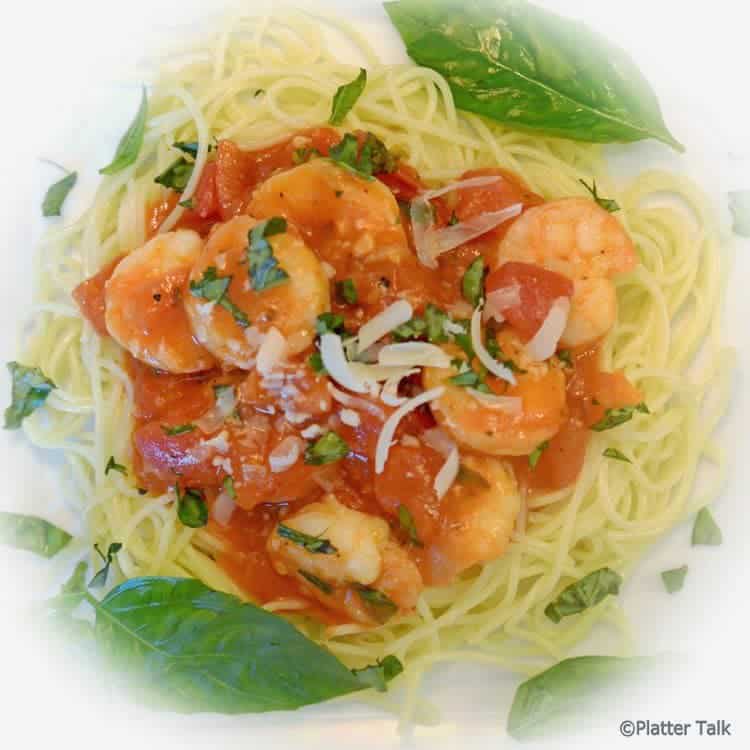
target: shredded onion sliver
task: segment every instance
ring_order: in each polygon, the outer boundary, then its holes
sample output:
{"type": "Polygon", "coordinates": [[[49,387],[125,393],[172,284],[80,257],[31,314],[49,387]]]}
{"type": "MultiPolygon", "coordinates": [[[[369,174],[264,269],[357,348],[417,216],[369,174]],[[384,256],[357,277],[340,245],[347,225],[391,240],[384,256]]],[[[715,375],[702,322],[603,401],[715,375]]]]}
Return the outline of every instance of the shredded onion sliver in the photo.
{"type": "Polygon", "coordinates": [[[430,390],[410,399],[390,415],[386,421],[378,437],[375,455],[375,468],[376,474],[381,474],[384,469],[397,427],[403,417],[420,406],[441,397],[445,393],[445,388],[441,386],[430,390]]]}
{"type": "Polygon", "coordinates": [[[235,502],[224,489],[218,496],[212,508],[212,513],[214,520],[222,526],[227,526],[236,507],[235,502]]]}
{"type": "Polygon", "coordinates": [[[434,488],[437,495],[438,499],[442,499],[453,484],[458,474],[460,466],[460,457],[458,449],[454,447],[449,454],[445,462],[436,476],[434,480],[434,488]]]}
{"type": "Polygon", "coordinates": [[[410,303],[404,300],[399,300],[375,316],[360,327],[357,337],[357,352],[364,352],[373,344],[399,326],[409,321],[413,315],[413,309],[410,303]]]}
{"type": "Polygon", "coordinates": [[[352,371],[345,355],[341,338],[338,334],[326,333],[321,336],[320,343],[320,351],[323,364],[330,377],[342,386],[356,393],[364,393],[368,390],[365,385],[352,371]]]}
{"type": "Polygon", "coordinates": [[[345,406],[353,409],[357,409],[368,412],[385,422],[385,414],[383,410],[375,404],[365,399],[352,396],[339,390],[329,383],[328,390],[333,399],[345,406]]]}
{"type": "Polygon", "coordinates": [[[445,368],[450,366],[451,358],[442,349],[435,345],[423,342],[407,342],[387,345],[380,350],[378,363],[385,366],[428,367],[445,368]]]}
{"type": "Polygon", "coordinates": [[[483,342],[481,329],[482,309],[479,307],[474,310],[471,321],[471,339],[475,354],[488,371],[497,377],[511,384],[515,384],[516,380],[512,371],[506,366],[498,362],[490,355],[483,342]]]}
{"type": "Polygon", "coordinates": [[[533,360],[537,362],[543,362],[554,355],[561,337],[566,327],[570,310],[570,299],[566,297],[560,297],[554,300],[546,317],[538,331],[525,347],[526,354],[533,360]]]}
{"type": "Polygon", "coordinates": [[[272,372],[275,367],[284,361],[287,353],[287,343],[285,337],[273,326],[267,333],[257,353],[256,368],[261,375],[266,375],[272,372]]]}

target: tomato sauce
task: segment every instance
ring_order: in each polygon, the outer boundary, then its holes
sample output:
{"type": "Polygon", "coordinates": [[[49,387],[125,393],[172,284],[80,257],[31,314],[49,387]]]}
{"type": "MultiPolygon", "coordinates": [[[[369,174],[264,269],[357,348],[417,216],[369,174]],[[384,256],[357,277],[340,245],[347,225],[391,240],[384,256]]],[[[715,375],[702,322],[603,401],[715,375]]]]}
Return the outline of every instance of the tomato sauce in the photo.
{"type": "MultiPolygon", "coordinates": [[[[325,379],[306,366],[306,352],[294,377],[294,409],[335,430],[350,448],[347,456],[333,465],[315,466],[300,460],[278,474],[268,470],[270,456],[284,440],[299,436],[299,428],[291,422],[282,397],[270,395],[256,372],[214,370],[194,375],[169,375],[125,355],[135,397],[134,466],[139,486],[158,493],[176,485],[203,489],[212,504],[231,473],[237,502],[228,525],[209,520],[209,531],[225,543],[218,561],[242,589],[262,603],[286,597],[310,602],[306,611],[326,623],[342,622],[342,616],[313,603],[296,576],[279,575],[266,552],[267,538],[278,522],[331,491],[345,506],[385,519],[428,581],[431,573],[423,550],[413,545],[398,518],[405,508],[418,533],[420,544],[427,544],[446,528],[433,483],[446,458],[430,447],[401,440],[406,436],[420,436],[436,424],[428,406],[418,409],[401,422],[383,474],[373,473],[375,447],[384,419],[395,410],[372,398],[373,411],[381,410],[382,418],[362,409],[358,425],[344,424],[337,415],[342,406],[332,403],[325,379]],[[218,385],[232,385],[236,392],[236,412],[218,425],[205,427],[206,417],[216,411],[218,385]],[[181,434],[169,434],[169,427],[193,426],[181,434]]],[[[332,312],[341,314],[352,331],[395,300],[408,299],[420,315],[428,302],[448,309],[462,304],[461,280],[468,266],[479,256],[493,262],[498,243],[511,224],[510,220],[480,238],[441,256],[434,271],[421,266],[413,252],[401,262],[365,262],[350,251],[325,256],[335,270],[335,280],[352,279],[357,291],[357,304],[347,303],[332,291],[332,312]]],[[[582,468],[592,425],[604,416],[606,409],[640,402],[641,396],[622,374],[601,372],[598,346],[571,353],[571,366],[566,369],[567,417],[561,430],[550,441],[533,469],[526,456],[510,459],[519,482],[528,494],[549,491],[572,485],[582,468]]],[[[214,226],[246,211],[255,190],[268,178],[295,165],[301,148],[325,155],[342,137],[329,127],[307,130],[266,149],[246,152],[230,141],[222,141],[211,154],[189,208],[184,211],[177,225],[207,235],[214,226]]],[[[572,295],[572,283],[563,277],[527,264],[509,263],[487,277],[487,292],[518,283],[521,301],[505,318],[524,341],[532,336],[546,316],[554,298],[572,295]]],[[[482,187],[458,191],[433,201],[436,225],[441,227],[520,203],[525,211],[544,202],[514,175],[499,169],[470,171],[461,177],[497,176],[499,180],[482,187]]],[[[104,286],[119,259],[77,288],[73,297],[97,330],[105,336],[104,286]]],[[[424,187],[416,170],[402,162],[393,173],[376,175],[400,201],[411,201],[424,187]]],[[[182,197],[171,192],[148,212],[148,235],[154,235],[182,197]]],[[[330,227],[300,228],[311,247],[328,246],[330,227]]],[[[401,223],[391,230],[413,244],[406,207],[402,207],[401,223]]],[[[419,377],[401,383],[401,396],[413,395],[423,387],[419,377]]]]}

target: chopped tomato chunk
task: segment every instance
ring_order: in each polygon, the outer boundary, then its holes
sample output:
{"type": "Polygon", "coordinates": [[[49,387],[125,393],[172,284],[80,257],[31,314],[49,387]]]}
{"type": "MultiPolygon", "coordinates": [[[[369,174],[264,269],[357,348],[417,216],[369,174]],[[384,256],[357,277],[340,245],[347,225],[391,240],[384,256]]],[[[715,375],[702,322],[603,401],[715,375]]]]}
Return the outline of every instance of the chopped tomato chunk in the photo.
{"type": "Polygon", "coordinates": [[[389,188],[397,200],[409,202],[414,199],[423,188],[423,185],[416,170],[410,165],[400,162],[397,168],[393,173],[380,173],[375,176],[389,188]]]}
{"type": "MultiPolygon", "coordinates": [[[[488,296],[494,292],[518,287],[519,302],[507,307],[503,307],[500,311],[505,318],[522,337],[529,340],[537,332],[547,316],[554,301],[561,297],[571,297],[573,293],[573,283],[566,277],[536,265],[516,262],[508,262],[493,272],[487,277],[486,288],[488,296]]],[[[490,299],[487,304],[492,304],[490,299]]]]}
{"type": "Polygon", "coordinates": [[[206,163],[192,199],[193,207],[192,211],[201,219],[218,218],[219,214],[219,202],[217,188],[217,161],[206,163]]]}
{"type": "Polygon", "coordinates": [[[72,295],[82,314],[92,325],[99,335],[104,336],[109,335],[106,325],[105,316],[105,289],[106,283],[113,273],[123,256],[119,256],[105,266],[95,275],[79,284],[74,290],[72,295]]]}

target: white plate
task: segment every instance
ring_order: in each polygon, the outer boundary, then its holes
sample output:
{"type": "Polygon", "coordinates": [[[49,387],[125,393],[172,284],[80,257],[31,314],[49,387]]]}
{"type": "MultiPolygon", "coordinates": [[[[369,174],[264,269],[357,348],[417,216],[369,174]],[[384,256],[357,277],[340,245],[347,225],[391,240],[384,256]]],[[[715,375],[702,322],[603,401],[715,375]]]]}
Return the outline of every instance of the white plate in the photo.
{"type": "MultiPolygon", "coordinates": [[[[750,188],[750,149],[746,134],[748,121],[746,24],[738,3],[727,0],[687,7],[683,0],[604,3],[599,0],[551,0],[543,5],[582,18],[630,51],[658,91],[670,128],[689,148],[682,159],[655,143],[611,150],[622,173],[659,165],[689,173],[704,186],[722,212],[733,261],[727,305],[727,337],[741,350],[731,414],[722,427],[726,448],[737,456],[729,484],[714,512],[726,538],[721,548],[689,549],[689,529],[683,526],[657,544],[643,560],[623,596],[641,653],[677,652],[692,656],[691,666],[610,710],[585,737],[555,742],[557,748],[630,744],[617,733],[620,720],[643,719],[693,722],[688,738],[678,738],[679,747],[707,747],[710,739],[697,737],[696,719],[724,719],[733,723],[733,736],[722,740],[722,746],[748,746],[746,693],[740,681],[750,665],[746,648],[750,587],[747,570],[750,517],[745,506],[750,477],[749,403],[742,379],[750,362],[748,342],[750,243],[731,240],[725,194],[730,189],[750,188]],[[658,572],[686,562],[691,566],[686,587],[678,597],[664,594],[658,572]]],[[[0,283],[4,313],[0,348],[8,360],[15,356],[16,331],[30,300],[31,249],[43,226],[38,211],[45,188],[58,175],[38,160],[42,156],[59,160],[83,173],[68,209],[83,207],[95,184],[97,166],[106,163],[136,104],[138,93],[132,64],[164,33],[205,15],[203,0],[98,0],[68,0],[64,3],[15,5],[3,26],[0,61],[4,77],[0,143],[4,145],[0,209],[5,245],[0,283]]],[[[21,619],[32,602],[50,592],[60,572],[25,555],[2,550],[0,563],[6,570],[0,640],[7,648],[2,677],[3,732],[20,747],[243,747],[346,748],[417,747],[497,747],[506,740],[504,726],[517,678],[491,669],[443,667],[431,678],[426,696],[443,710],[443,724],[400,737],[393,717],[352,702],[327,704],[292,714],[238,717],[181,717],[151,713],[98,693],[95,680],[84,678],[74,666],[76,657],[57,654],[21,619]]],[[[57,509],[62,490],[53,457],[32,449],[16,434],[2,433],[0,456],[4,488],[2,509],[57,509]]],[[[378,3],[336,1],[328,4],[362,28],[386,60],[402,60],[402,47],[378,3]]],[[[8,393],[7,378],[0,383],[0,394],[8,393]]],[[[592,643],[577,652],[594,651],[592,643]]]]}

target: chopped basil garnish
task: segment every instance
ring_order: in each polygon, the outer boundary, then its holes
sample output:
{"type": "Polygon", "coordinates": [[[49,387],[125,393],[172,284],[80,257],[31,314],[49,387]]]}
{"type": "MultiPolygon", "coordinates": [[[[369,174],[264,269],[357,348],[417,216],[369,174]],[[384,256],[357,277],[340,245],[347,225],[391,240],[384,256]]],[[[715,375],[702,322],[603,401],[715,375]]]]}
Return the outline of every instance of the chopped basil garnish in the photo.
{"type": "Polygon", "coordinates": [[[661,572],[661,577],[667,592],[671,594],[679,591],[683,588],[688,569],[687,565],[680,566],[681,567],[661,572]]]}
{"type": "Polygon", "coordinates": [[[184,191],[193,173],[194,164],[181,157],[154,179],[154,182],[179,193],[184,191]]]}
{"type": "Polygon", "coordinates": [[[190,281],[190,290],[193,296],[214,302],[231,313],[235,321],[239,326],[244,328],[250,325],[249,317],[227,297],[227,292],[232,280],[232,276],[221,277],[217,275],[217,268],[209,265],[205,270],[200,281],[190,281]]]}
{"type": "Polygon", "coordinates": [[[331,544],[330,540],[306,534],[283,524],[277,525],[277,534],[282,538],[286,539],[312,553],[329,555],[337,553],[337,548],[331,544]]]}
{"type": "Polygon", "coordinates": [[[733,231],[738,235],[744,237],[750,237],[750,191],[738,191],[729,193],[729,203],[731,212],[733,217],[733,231]]]}
{"type": "Polygon", "coordinates": [[[645,403],[641,403],[635,406],[630,406],[614,409],[606,409],[604,418],[590,428],[593,430],[599,432],[608,430],[614,428],[631,420],[635,412],[650,414],[650,411],[645,403]]]}
{"type": "Polygon", "coordinates": [[[398,519],[401,529],[406,533],[410,540],[415,546],[422,547],[422,543],[419,538],[416,526],[412,515],[408,508],[402,504],[398,508],[398,519]]]}
{"type": "Polygon", "coordinates": [[[362,586],[357,586],[355,590],[362,600],[366,604],[373,610],[379,620],[384,621],[388,619],[397,611],[398,607],[385,593],[373,588],[362,586]]]}
{"type": "Polygon", "coordinates": [[[491,486],[490,482],[480,473],[472,469],[461,463],[456,479],[458,483],[483,489],[489,489],[491,486]]]}
{"type": "Polygon", "coordinates": [[[451,215],[448,222],[448,226],[454,226],[458,224],[459,220],[457,215],[455,211],[452,211],[451,215]]]}
{"type": "Polygon", "coordinates": [[[474,359],[475,355],[471,339],[470,328],[470,320],[459,319],[452,321],[457,325],[463,328],[463,332],[453,334],[455,343],[464,351],[470,361],[474,359]]]}
{"type": "Polygon", "coordinates": [[[692,546],[700,545],[717,546],[721,544],[723,539],[721,530],[716,523],[709,509],[705,507],[698,512],[696,516],[692,533],[692,546]]]}
{"type": "Polygon", "coordinates": [[[285,233],[287,229],[287,221],[282,217],[274,217],[256,225],[248,234],[248,242],[247,257],[249,265],[249,274],[251,286],[255,291],[265,291],[288,281],[289,275],[279,264],[268,238],[276,235],[285,233]]]}
{"type": "Polygon", "coordinates": [[[189,488],[181,492],[178,484],[175,488],[178,504],[177,515],[182,524],[191,528],[200,528],[205,526],[208,521],[208,507],[206,503],[204,494],[201,490],[189,488]]]}
{"type": "Polygon", "coordinates": [[[229,498],[233,500],[236,499],[236,491],[234,485],[233,477],[228,475],[224,478],[223,483],[223,489],[227,494],[229,498]]]}
{"type": "Polygon", "coordinates": [[[167,436],[177,436],[189,433],[195,430],[195,424],[183,424],[174,426],[162,425],[162,429],[167,436]]]}
{"type": "MultiPolygon", "coordinates": [[[[199,145],[197,141],[187,142],[178,141],[173,143],[172,147],[190,156],[194,159],[197,158],[199,145]]],[[[209,143],[208,150],[210,153],[213,149],[213,145],[209,143]]]]}
{"type": "Polygon", "coordinates": [[[217,400],[226,392],[235,388],[232,384],[215,384],[212,386],[214,393],[215,399],[217,400]]]}
{"type": "Polygon", "coordinates": [[[425,335],[426,328],[426,324],[425,320],[419,317],[415,317],[410,320],[400,325],[391,332],[396,341],[406,341],[420,338],[425,335]]]}
{"type": "Polygon", "coordinates": [[[329,595],[333,592],[333,588],[329,583],[310,573],[299,568],[298,573],[306,580],[325,594],[329,595]]]}
{"type": "Polygon", "coordinates": [[[609,212],[612,213],[616,212],[620,210],[620,206],[615,200],[601,197],[598,194],[595,179],[590,187],[582,178],[579,181],[591,195],[593,199],[600,207],[609,212]]]}
{"type": "Polygon", "coordinates": [[[313,371],[317,375],[327,375],[327,371],[324,365],[322,360],[322,356],[320,351],[316,351],[311,354],[308,359],[308,364],[313,371]]]}
{"type": "Polygon", "coordinates": [[[606,567],[595,571],[565,588],[554,601],[545,608],[545,615],[555,623],[559,623],[562,618],[580,613],[600,603],[609,595],[618,595],[623,578],[616,572],[606,567]]]}
{"type": "Polygon", "coordinates": [[[465,299],[475,308],[484,297],[484,282],[485,266],[483,258],[480,256],[472,262],[465,272],[462,281],[462,292],[465,299]]]}
{"type": "Polygon", "coordinates": [[[616,448],[608,448],[604,450],[602,455],[605,457],[624,462],[631,463],[633,462],[624,454],[616,448]]]}
{"type": "Polygon", "coordinates": [[[371,133],[368,133],[360,150],[358,138],[351,134],[346,134],[340,143],[329,149],[329,155],[332,161],[365,179],[372,180],[374,174],[385,172],[390,173],[396,169],[396,160],[386,147],[383,142],[371,133]]]}
{"type": "MultiPolygon", "coordinates": [[[[483,393],[490,393],[491,389],[487,385],[483,374],[472,369],[468,368],[460,372],[456,375],[450,378],[448,382],[455,386],[461,387],[472,388],[483,393]]],[[[462,365],[467,366],[465,362],[461,362],[462,365]]]]}
{"type": "Polygon", "coordinates": [[[182,201],[179,202],[178,205],[188,210],[193,210],[195,207],[194,200],[195,199],[192,198],[182,201]]]}
{"type": "Polygon", "coordinates": [[[11,405],[5,409],[5,429],[19,429],[23,420],[44,404],[51,391],[56,387],[55,383],[44,375],[40,368],[24,366],[15,361],[6,363],[12,379],[11,405]]]}
{"type": "Polygon", "coordinates": [[[535,469],[541,457],[543,452],[547,449],[549,445],[549,441],[545,440],[536,447],[528,457],[528,462],[531,469],[535,469]]]}
{"type": "Polygon", "coordinates": [[[350,278],[336,283],[336,295],[340,304],[356,305],[358,301],[358,293],[354,281],[350,278]]]}
{"type": "Polygon", "coordinates": [[[99,588],[105,586],[114,556],[121,550],[123,545],[118,542],[110,544],[105,557],[99,548],[98,544],[94,544],[94,548],[105,564],[94,576],[88,584],[89,588],[99,588]]]}
{"type": "Polygon", "coordinates": [[[305,147],[297,149],[293,152],[292,158],[293,164],[300,165],[308,162],[314,157],[318,157],[322,156],[321,152],[316,148],[305,147]]]}
{"type": "Polygon", "coordinates": [[[65,200],[69,193],[75,185],[78,176],[76,171],[70,173],[49,187],[45,195],[42,206],[42,213],[44,217],[51,217],[60,216],[62,207],[65,200]]]}
{"type": "Polygon", "coordinates": [[[127,476],[128,472],[126,467],[116,462],[113,456],[110,456],[105,467],[105,476],[109,474],[110,471],[116,471],[120,473],[124,476],[127,476]]]}
{"type": "Polygon", "coordinates": [[[388,682],[403,672],[403,665],[396,656],[389,655],[380,660],[375,664],[359,669],[353,669],[352,672],[365,686],[372,688],[380,692],[386,692],[388,682]]]}
{"type": "Polygon", "coordinates": [[[319,315],[316,320],[315,329],[317,335],[320,336],[330,333],[341,334],[345,333],[344,320],[343,316],[333,313],[327,312],[319,315]]]}
{"type": "Polygon", "coordinates": [[[121,139],[112,162],[105,167],[99,170],[101,174],[114,175],[136,162],[140,152],[144,138],[148,106],[147,94],[144,86],[138,112],[128,129],[121,139]]]}
{"type": "Polygon", "coordinates": [[[565,349],[557,351],[557,357],[565,366],[569,367],[573,367],[573,363],[572,354],[570,350],[565,349]]]}
{"type": "Polygon", "coordinates": [[[448,314],[444,311],[431,303],[425,308],[424,319],[427,337],[430,343],[440,343],[448,340],[444,325],[448,318],[448,314]]]}
{"type": "Polygon", "coordinates": [[[365,69],[360,69],[358,76],[351,82],[338,88],[334,96],[332,106],[332,111],[329,120],[329,124],[337,126],[342,124],[347,114],[350,112],[365,89],[367,81],[367,73],[365,69]]]}
{"type": "Polygon", "coordinates": [[[37,517],[7,512],[0,512],[0,543],[20,549],[32,552],[43,557],[51,558],[66,546],[72,539],[71,535],[48,521],[37,517]]]}
{"type": "Polygon", "coordinates": [[[312,465],[324,465],[336,462],[347,456],[350,450],[348,445],[335,431],[329,431],[315,442],[309,445],[305,451],[304,458],[305,463],[312,465]]]}

